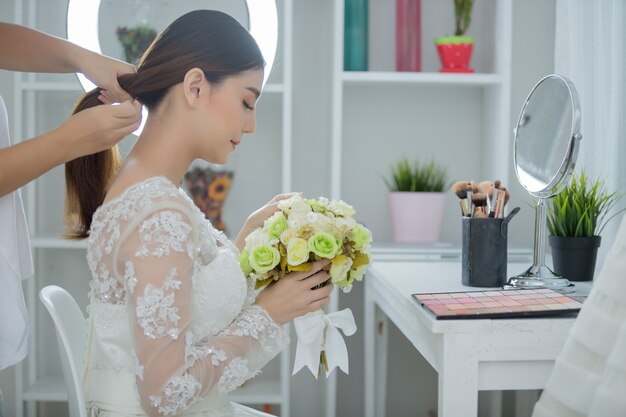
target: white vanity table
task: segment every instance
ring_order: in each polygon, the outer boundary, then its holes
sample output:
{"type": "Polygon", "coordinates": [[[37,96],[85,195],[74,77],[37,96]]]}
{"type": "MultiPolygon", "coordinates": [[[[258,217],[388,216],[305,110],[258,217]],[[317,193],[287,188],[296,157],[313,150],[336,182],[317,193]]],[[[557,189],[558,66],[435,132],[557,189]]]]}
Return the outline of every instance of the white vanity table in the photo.
{"type": "MultiPolygon", "coordinates": [[[[364,280],[365,286],[365,417],[385,416],[385,402],[387,350],[387,320],[391,320],[438,373],[438,417],[477,416],[479,390],[521,390],[542,388],[550,374],[554,360],[561,349],[575,318],[486,319],[472,320],[437,320],[410,297],[414,293],[480,290],[461,285],[460,250],[443,247],[415,251],[392,249],[375,251],[374,260],[364,280]]],[[[531,258],[530,251],[512,252],[508,256],[508,276],[523,270],[531,258]]],[[[575,297],[588,294],[591,283],[577,283],[575,297]]]]}

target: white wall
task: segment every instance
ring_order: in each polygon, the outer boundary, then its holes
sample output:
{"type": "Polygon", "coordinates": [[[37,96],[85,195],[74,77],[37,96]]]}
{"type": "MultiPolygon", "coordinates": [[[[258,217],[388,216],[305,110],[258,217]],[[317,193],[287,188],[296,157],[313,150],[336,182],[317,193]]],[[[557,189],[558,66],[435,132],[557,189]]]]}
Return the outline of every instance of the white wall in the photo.
{"type": "MultiPolygon", "coordinates": [[[[331,61],[332,13],[333,0],[294,0],[294,68],[293,151],[298,161],[294,166],[293,189],[312,196],[330,195],[328,170],[317,169],[329,165],[331,101],[331,61]]],[[[513,54],[511,130],[528,91],[540,77],[552,71],[553,65],[554,14],[555,0],[514,1],[513,54]]],[[[428,410],[436,408],[436,374],[399,333],[393,325],[390,330],[390,357],[388,387],[388,416],[426,416],[428,410]]],[[[363,415],[363,370],[361,365],[363,356],[363,332],[361,323],[359,332],[347,340],[352,365],[350,376],[340,375],[338,381],[338,416],[345,417],[363,415]]],[[[317,417],[324,413],[324,380],[315,382],[305,371],[292,377],[292,415],[299,417],[317,417]]],[[[530,200],[516,181],[514,172],[511,167],[509,186],[512,192],[511,208],[519,204],[523,210],[510,225],[510,246],[532,247],[534,214],[532,208],[526,205],[530,200]]],[[[0,372],[0,386],[5,396],[5,416],[14,416],[13,368],[0,372]]],[[[6,100],[11,122],[13,94],[13,76],[8,72],[0,71],[0,92],[6,100]]],[[[358,321],[362,314],[362,287],[357,286],[350,296],[341,296],[341,304],[352,308],[358,321]]],[[[377,107],[365,105],[365,117],[388,118],[394,116],[393,109],[377,107]]],[[[13,0],[1,0],[0,5],[0,20],[13,21],[13,0]]],[[[444,90],[442,95],[428,98],[434,106],[448,106],[451,92],[444,90]]],[[[358,132],[358,115],[348,112],[345,128],[358,132]]],[[[360,190],[345,190],[345,201],[351,201],[349,193],[371,193],[371,198],[379,198],[367,186],[360,190]]],[[[463,154],[447,155],[448,163],[462,165],[463,154]]],[[[454,242],[458,235],[454,225],[443,235],[454,242]]],[[[66,0],[57,0],[55,17],[61,16],[66,0]]],[[[384,167],[374,168],[368,181],[374,181],[377,174],[386,172],[384,167]]],[[[416,131],[420,136],[428,137],[437,133],[418,127],[416,131]]],[[[357,91],[347,94],[347,100],[361,100],[357,91]]],[[[411,94],[406,92],[380,92],[384,101],[384,94],[411,94]]],[[[274,106],[274,98],[265,99],[268,106],[274,106]]],[[[54,415],[58,407],[52,407],[47,415],[54,415]]],[[[236,163],[243,164],[247,161],[242,155],[236,163]]],[[[465,122],[472,123],[471,111],[465,122]]],[[[41,4],[50,4],[49,0],[41,0],[41,4]]],[[[465,98],[469,100],[474,92],[470,92],[465,98]]]]}

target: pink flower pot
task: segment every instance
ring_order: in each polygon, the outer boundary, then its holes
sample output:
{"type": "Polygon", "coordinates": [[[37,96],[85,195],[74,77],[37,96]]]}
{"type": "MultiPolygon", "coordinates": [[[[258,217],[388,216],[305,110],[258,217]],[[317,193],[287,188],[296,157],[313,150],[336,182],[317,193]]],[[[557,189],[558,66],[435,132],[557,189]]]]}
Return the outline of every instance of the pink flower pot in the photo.
{"type": "Polygon", "coordinates": [[[440,241],[444,210],[445,198],[445,193],[441,192],[390,192],[388,195],[389,211],[390,209],[393,241],[400,242],[427,243],[440,241]]]}

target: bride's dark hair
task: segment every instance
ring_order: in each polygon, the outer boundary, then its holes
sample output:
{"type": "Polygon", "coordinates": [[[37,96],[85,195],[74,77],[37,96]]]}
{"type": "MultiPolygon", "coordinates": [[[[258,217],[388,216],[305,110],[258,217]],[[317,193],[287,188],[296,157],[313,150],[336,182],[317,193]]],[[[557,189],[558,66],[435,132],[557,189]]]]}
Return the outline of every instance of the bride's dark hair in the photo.
{"type": "MultiPolygon", "coordinates": [[[[121,87],[150,110],[158,105],[171,87],[182,82],[187,71],[193,68],[201,68],[210,83],[217,84],[226,78],[253,69],[262,68],[265,64],[261,51],[252,36],[232,17],[224,13],[212,10],[196,10],[183,15],[170,24],[153,42],[143,56],[135,74],[125,74],[117,78],[121,87]]],[[[65,164],[66,193],[65,221],[68,226],[67,237],[76,239],[87,238],[94,213],[103,202],[111,182],[121,166],[119,151],[116,146],[107,150],[73,160],[65,164]]],[[[102,104],[98,99],[101,89],[97,88],[84,94],[74,108],[73,113],[102,104]]]]}

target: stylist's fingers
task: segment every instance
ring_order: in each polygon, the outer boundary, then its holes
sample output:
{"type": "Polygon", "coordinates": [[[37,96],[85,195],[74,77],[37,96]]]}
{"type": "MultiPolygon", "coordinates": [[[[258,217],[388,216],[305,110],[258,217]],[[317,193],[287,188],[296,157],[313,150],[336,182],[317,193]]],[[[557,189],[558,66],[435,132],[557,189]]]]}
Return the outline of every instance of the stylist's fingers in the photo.
{"type": "Polygon", "coordinates": [[[128,100],[133,100],[129,93],[124,90],[119,84],[117,77],[129,73],[136,73],[135,67],[129,64],[126,66],[118,69],[116,72],[116,79],[112,82],[107,90],[114,99],[117,102],[121,103],[128,100]]]}
{"type": "Polygon", "coordinates": [[[102,103],[107,104],[112,104],[116,102],[115,98],[114,97],[111,93],[106,90],[101,90],[99,95],[98,98],[102,103]]]}
{"type": "Polygon", "coordinates": [[[121,124],[125,124],[136,121],[141,119],[141,113],[142,107],[140,102],[136,100],[129,100],[117,105],[111,105],[110,110],[111,114],[117,122],[121,124]]]}

